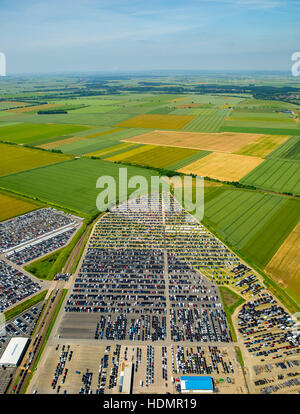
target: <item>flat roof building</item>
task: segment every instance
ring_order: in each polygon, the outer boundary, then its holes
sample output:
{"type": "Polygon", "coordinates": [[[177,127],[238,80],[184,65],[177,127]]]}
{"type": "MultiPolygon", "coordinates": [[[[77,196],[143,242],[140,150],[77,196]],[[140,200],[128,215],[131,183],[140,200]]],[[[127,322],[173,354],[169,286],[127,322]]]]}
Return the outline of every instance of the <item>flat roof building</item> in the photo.
{"type": "Polygon", "coordinates": [[[186,393],[212,393],[214,388],[213,385],[213,381],[211,377],[207,376],[183,376],[180,378],[181,386],[181,392],[186,393]]]}
{"type": "Polygon", "coordinates": [[[0,365],[9,366],[18,366],[25,352],[29,342],[29,338],[23,337],[13,337],[10,341],[5,350],[0,360],[0,365]]]}

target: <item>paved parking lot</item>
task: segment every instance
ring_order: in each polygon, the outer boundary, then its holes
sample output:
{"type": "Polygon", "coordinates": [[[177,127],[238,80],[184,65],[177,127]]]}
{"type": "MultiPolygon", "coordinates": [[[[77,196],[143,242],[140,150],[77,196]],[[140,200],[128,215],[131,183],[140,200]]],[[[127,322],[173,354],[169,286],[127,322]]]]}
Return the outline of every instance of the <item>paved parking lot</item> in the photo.
{"type": "MultiPolygon", "coordinates": [[[[165,198],[161,194],[152,196],[149,201],[146,197],[141,197],[140,206],[154,205],[154,211],[134,211],[120,208],[114,209],[100,220],[91,235],[80,271],[75,279],[72,292],[65,303],[65,313],[58,334],[63,338],[93,338],[97,340],[164,341],[197,341],[204,342],[213,341],[230,342],[231,338],[217,286],[176,255],[169,245],[176,246],[176,239],[165,244],[172,218],[171,213],[164,210],[165,198]],[[91,328],[91,321],[95,321],[94,332],[91,328]],[[87,324],[82,324],[83,320],[87,320],[87,324]],[[81,313],[89,315],[81,317],[81,313]]],[[[179,217],[178,212],[184,211],[172,200],[171,207],[174,211],[174,222],[182,219],[191,220],[187,214],[179,217]]]]}
{"type": "Polygon", "coordinates": [[[26,275],[3,260],[0,259],[0,312],[2,312],[6,309],[19,302],[27,297],[32,295],[37,292],[41,289],[41,285],[30,278],[26,275]]]}
{"type": "Polygon", "coordinates": [[[132,390],[134,394],[145,393],[151,394],[168,392],[177,394],[176,386],[181,375],[187,374],[194,375],[212,375],[217,393],[246,393],[246,389],[241,368],[237,362],[233,347],[222,346],[218,347],[201,346],[187,347],[179,346],[145,345],[140,346],[122,345],[115,343],[105,346],[98,343],[86,345],[63,341],[64,343],[48,345],[43,356],[37,372],[30,385],[28,392],[47,393],[87,393],[112,394],[127,393],[129,377],[133,366],[133,386],[132,390]]]}

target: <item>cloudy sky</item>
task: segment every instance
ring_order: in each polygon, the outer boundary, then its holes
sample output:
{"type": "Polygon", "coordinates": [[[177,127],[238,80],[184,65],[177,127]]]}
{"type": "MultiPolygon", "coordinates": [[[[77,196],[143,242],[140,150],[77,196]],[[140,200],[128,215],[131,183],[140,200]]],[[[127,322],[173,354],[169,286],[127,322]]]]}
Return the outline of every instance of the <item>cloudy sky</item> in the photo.
{"type": "Polygon", "coordinates": [[[300,33],[299,29],[300,1],[296,0],[0,0],[0,51],[7,55],[7,74],[35,72],[86,71],[115,71],[169,69],[202,70],[289,70],[291,66],[291,56],[293,52],[300,50],[300,33]]]}

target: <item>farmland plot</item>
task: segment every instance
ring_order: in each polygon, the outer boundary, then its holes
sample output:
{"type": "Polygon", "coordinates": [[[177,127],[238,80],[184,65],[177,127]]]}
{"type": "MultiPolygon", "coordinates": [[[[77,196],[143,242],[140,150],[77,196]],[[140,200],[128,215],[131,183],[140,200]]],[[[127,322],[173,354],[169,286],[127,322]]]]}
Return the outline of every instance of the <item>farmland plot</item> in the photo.
{"type": "Polygon", "coordinates": [[[11,174],[17,172],[26,170],[38,167],[45,165],[50,164],[61,162],[67,160],[71,158],[70,156],[62,154],[58,154],[40,150],[21,147],[21,146],[6,144],[0,144],[0,176],[11,174]]]}
{"type": "Polygon", "coordinates": [[[264,161],[261,158],[244,156],[232,154],[214,152],[178,170],[180,172],[187,174],[194,174],[200,176],[204,176],[224,181],[237,181],[245,175],[248,170],[248,173],[264,161]]]}
{"type": "Polygon", "coordinates": [[[283,144],[278,147],[267,156],[267,158],[274,159],[283,159],[296,161],[300,161],[300,136],[294,136],[289,139],[289,140],[284,142],[283,144]]]}
{"type": "Polygon", "coordinates": [[[293,194],[300,195],[300,172],[299,163],[286,160],[267,159],[260,165],[240,180],[242,183],[251,185],[268,190],[280,192],[284,192],[293,194]]]}
{"type": "Polygon", "coordinates": [[[118,126],[123,127],[147,128],[156,129],[163,129],[180,130],[194,118],[194,116],[187,115],[149,114],[144,114],[128,119],[128,120],[118,124],[118,126]]]}
{"type": "Polygon", "coordinates": [[[230,111],[229,109],[202,109],[198,114],[197,118],[196,118],[183,128],[185,131],[206,132],[218,132],[224,121],[227,116],[229,115],[230,111]]]}
{"type": "MultiPolygon", "coordinates": [[[[100,176],[108,175],[114,177],[118,188],[119,172],[119,168],[124,168],[126,167],[105,161],[88,159],[81,158],[23,172],[0,178],[0,187],[21,193],[28,196],[35,197],[42,201],[49,202],[61,207],[69,209],[77,213],[85,216],[93,215],[97,213],[96,199],[101,190],[96,188],[96,182],[100,176]]],[[[157,174],[154,170],[128,166],[128,178],[137,175],[145,176],[150,181],[150,177],[157,174]]],[[[124,197],[123,191],[118,197],[124,197]]],[[[127,192],[129,194],[134,190],[132,189],[127,192]]]]}

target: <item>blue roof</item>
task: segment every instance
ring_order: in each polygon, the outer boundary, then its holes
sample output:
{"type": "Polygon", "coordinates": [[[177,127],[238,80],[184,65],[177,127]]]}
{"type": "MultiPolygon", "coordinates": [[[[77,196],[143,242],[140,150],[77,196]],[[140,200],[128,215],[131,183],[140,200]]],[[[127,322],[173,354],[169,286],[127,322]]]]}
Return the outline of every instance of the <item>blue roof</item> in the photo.
{"type": "Polygon", "coordinates": [[[213,390],[213,382],[211,377],[207,376],[183,376],[180,378],[182,383],[184,380],[184,385],[183,389],[190,390],[213,390]]]}

